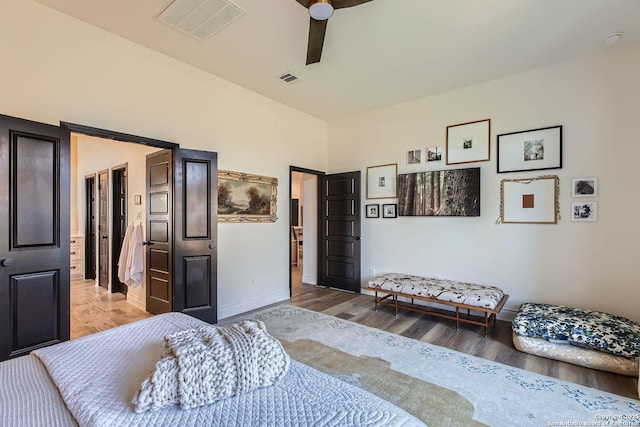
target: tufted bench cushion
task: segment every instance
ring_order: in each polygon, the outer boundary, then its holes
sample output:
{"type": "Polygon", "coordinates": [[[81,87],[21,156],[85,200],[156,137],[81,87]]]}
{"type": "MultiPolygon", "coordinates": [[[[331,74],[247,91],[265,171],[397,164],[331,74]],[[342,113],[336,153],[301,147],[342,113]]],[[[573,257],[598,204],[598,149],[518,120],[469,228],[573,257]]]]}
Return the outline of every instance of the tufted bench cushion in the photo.
{"type": "Polygon", "coordinates": [[[396,273],[388,273],[371,279],[368,283],[369,288],[396,292],[411,296],[425,297],[446,302],[450,302],[485,308],[494,310],[501,301],[504,295],[503,291],[496,287],[473,284],[443,279],[430,278],[396,273]]]}
{"type": "Polygon", "coordinates": [[[623,317],[601,312],[547,304],[523,303],[512,324],[513,333],[519,336],[541,338],[551,342],[560,343],[567,343],[584,348],[596,350],[628,358],[640,358],[640,323],[631,320],[623,317]]]}

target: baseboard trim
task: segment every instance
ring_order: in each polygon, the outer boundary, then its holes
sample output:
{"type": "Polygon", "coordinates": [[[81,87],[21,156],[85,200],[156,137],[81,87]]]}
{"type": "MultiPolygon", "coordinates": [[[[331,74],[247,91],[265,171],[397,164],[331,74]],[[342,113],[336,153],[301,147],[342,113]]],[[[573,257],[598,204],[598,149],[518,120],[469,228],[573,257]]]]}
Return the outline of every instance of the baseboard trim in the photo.
{"type": "Polygon", "coordinates": [[[218,320],[226,319],[226,318],[234,316],[273,304],[281,302],[290,299],[289,291],[284,292],[280,291],[250,299],[246,299],[241,303],[218,307],[218,320]]]}
{"type": "Polygon", "coordinates": [[[302,282],[306,284],[317,285],[317,277],[309,276],[304,276],[303,274],[302,278],[302,282]]]}
{"type": "Polygon", "coordinates": [[[129,292],[130,293],[127,293],[126,301],[130,304],[144,311],[146,311],[146,301],[136,296],[129,292]]]}

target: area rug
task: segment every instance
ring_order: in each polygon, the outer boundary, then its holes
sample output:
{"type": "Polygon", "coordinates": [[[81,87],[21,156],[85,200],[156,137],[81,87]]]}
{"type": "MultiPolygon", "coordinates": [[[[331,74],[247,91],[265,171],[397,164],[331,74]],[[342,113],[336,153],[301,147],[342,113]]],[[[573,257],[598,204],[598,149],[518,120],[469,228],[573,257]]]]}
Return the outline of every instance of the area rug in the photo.
{"type": "Polygon", "coordinates": [[[251,314],[248,318],[263,320],[269,332],[281,341],[292,358],[365,389],[401,407],[431,426],[514,426],[613,425],[624,420],[640,427],[640,401],[630,399],[490,361],[323,314],[285,304],[251,314]]]}

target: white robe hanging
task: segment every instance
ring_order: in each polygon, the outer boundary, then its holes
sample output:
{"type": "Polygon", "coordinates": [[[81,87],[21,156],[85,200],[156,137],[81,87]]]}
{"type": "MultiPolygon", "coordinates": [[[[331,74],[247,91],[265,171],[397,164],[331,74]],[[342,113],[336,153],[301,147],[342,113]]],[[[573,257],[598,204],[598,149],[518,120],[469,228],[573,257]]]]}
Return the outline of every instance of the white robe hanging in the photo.
{"type": "Polygon", "coordinates": [[[142,229],[141,223],[135,225],[129,224],[126,230],[124,239],[118,263],[118,277],[120,281],[128,286],[136,287],[141,285],[142,278],[144,270],[144,258],[142,240],[143,242],[142,229]]]}
{"type": "Polygon", "coordinates": [[[129,248],[131,240],[131,236],[135,227],[131,223],[126,227],[125,235],[122,246],[121,251],[118,262],[118,278],[121,283],[125,283],[125,272],[127,268],[127,261],[129,252],[129,248]]]}
{"type": "Polygon", "coordinates": [[[127,260],[127,269],[128,277],[124,278],[128,280],[124,283],[130,286],[136,287],[141,285],[142,278],[144,270],[143,245],[142,227],[141,224],[137,224],[134,229],[129,246],[129,252],[127,260]]]}

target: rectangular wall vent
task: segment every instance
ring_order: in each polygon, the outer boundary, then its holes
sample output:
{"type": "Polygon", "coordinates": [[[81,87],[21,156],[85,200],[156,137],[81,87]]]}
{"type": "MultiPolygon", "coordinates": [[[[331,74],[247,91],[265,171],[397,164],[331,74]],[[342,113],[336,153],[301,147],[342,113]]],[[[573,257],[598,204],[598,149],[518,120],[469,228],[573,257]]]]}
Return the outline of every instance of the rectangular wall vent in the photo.
{"type": "Polygon", "coordinates": [[[242,16],[247,12],[234,3],[228,0],[174,0],[155,17],[156,20],[174,29],[190,36],[200,41],[205,41],[214,34],[242,16]]]}

